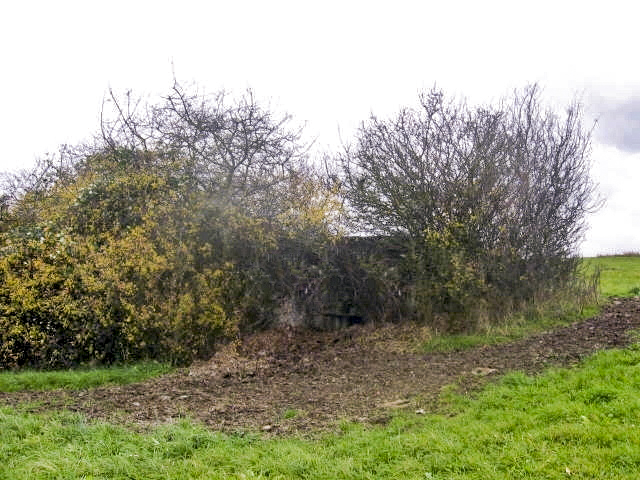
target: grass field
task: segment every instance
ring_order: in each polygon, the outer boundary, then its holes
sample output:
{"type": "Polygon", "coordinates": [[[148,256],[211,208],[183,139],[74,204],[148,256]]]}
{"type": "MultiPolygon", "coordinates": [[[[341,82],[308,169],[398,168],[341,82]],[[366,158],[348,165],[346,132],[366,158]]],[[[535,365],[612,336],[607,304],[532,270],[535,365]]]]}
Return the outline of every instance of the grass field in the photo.
{"type": "Polygon", "coordinates": [[[588,258],[584,260],[587,273],[592,272],[598,267],[600,270],[600,274],[601,296],[608,297],[612,296],[621,297],[640,295],[640,255],[630,255],[624,256],[620,256],[596,257],[588,258]]]}
{"type": "MultiPolygon", "coordinates": [[[[573,369],[554,369],[534,378],[515,371],[471,398],[457,395],[450,388],[441,392],[442,414],[419,415],[412,412],[400,412],[386,427],[369,427],[345,422],[336,433],[317,436],[268,438],[259,433],[241,432],[232,435],[211,432],[189,422],[160,427],[143,434],[107,424],[92,424],[78,414],[66,412],[35,415],[11,408],[0,408],[0,479],[252,479],[341,479],[636,479],[640,478],[640,350],[639,344],[626,349],[600,352],[573,369]]],[[[585,259],[588,269],[600,264],[602,295],[633,295],[640,282],[640,256],[585,259]]],[[[45,388],[43,380],[20,380],[23,386],[6,388],[45,388]]]]}

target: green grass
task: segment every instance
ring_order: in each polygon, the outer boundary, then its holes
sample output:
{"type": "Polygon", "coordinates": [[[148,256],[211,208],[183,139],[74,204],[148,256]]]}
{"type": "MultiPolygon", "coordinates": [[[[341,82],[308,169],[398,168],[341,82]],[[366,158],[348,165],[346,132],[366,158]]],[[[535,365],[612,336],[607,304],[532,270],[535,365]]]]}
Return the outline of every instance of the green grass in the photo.
{"type": "Polygon", "coordinates": [[[344,422],[340,432],[315,438],[290,437],[267,438],[251,433],[229,435],[212,432],[186,421],[142,434],[105,424],[90,424],[80,415],[63,412],[45,416],[19,413],[9,408],[0,409],[0,478],[25,479],[186,479],[190,478],[349,479],[567,479],[569,469],[572,478],[613,479],[637,479],[640,471],[640,347],[625,350],[602,352],[574,369],[555,369],[535,378],[514,372],[472,398],[446,393],[442,407],[453,413],[445,415],[417,415],[411,412],[398,413],[387,427],[368,427],[344,422]]]}
{"type": "Polygon", "coordinates": [[[143,362],[134,365],[79,369],[60,371],[40,371],[0,372],[0,392],[10,392],[24,390],[49,390],[62,388],[67,389],[85,389],[104,385],[127,384],[141,381],[170,372],[173,368],[168,365],[155,362],[143,362]]]}
{"type": "Polygon", "coordinates": [[[583,259],[587,274],[595,271],[596,267],[600,267],[600,289],[602,297],[624,297],[640,295],[640,255],[622,255],[618,256],[595,257],[583,259]]]}

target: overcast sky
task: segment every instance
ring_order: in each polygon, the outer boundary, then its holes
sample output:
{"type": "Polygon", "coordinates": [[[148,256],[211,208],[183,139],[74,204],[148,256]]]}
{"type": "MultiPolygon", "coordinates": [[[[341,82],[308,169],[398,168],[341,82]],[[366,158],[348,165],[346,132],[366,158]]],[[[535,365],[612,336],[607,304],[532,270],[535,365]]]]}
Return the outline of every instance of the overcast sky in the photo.
{"type": "Polygon", "coordinates": [[[292,114],[316,141],[317,150],[336,149],[341,138],[347,142],[358,124],[372,112],[383,117],[395,113],[400,107],[416,105],[418,92],[436,85],[453,96],[465,96],[471,104],[493,101],[533,81],[544,86],[544,97],[559,110],[577,94],[583,98],[590,119],[599,118],[594,134],[593,174],[607,200],[606,207],[589,219],[591,227],[581,251],[587,255],[640,250],[640,65],[637,61],[637,12],[630,1],[436,1],[229,1],[39,1],[2,2],[0,9],[0,46],[1,56],[0,171],[30,166],[36,158],[64,143],[77,143],[91,136],[98,128],[102,100],[109,87],[151,98],[169,90],[174,74],[184,84],[195,82],[203,91],[214,92],[223,88],[239,93],[249,87],[275,110],[292,114]]]}

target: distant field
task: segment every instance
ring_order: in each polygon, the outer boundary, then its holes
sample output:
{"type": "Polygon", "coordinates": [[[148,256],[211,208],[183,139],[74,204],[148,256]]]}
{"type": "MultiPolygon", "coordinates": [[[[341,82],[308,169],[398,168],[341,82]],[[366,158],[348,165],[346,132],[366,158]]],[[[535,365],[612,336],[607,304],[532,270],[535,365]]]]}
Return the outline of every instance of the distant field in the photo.
{"type": "Polygon", "coordinates": [[[621,255],[619,256],[613,256],[593,257],[584,259],[585,271],[588,274],[593,273],[598,266],[600,269],[600,283],[601,295],[605,297],[617,296],[618,297],[624,297],[640,295],[640,255],[621,255]]]}

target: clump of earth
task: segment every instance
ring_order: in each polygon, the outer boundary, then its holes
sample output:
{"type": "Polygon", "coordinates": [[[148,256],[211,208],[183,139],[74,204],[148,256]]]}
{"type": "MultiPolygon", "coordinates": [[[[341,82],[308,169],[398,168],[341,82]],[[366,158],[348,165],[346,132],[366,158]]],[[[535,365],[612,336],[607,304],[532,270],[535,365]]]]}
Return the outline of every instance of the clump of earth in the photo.
{"type": "Polygon", "coordinates": [[[386,423],[394,409],[403,408],[419,413],[437,410],[439,395],[443,387],[454,385],[460,392],[469,392],[509,371],[539,372],[550,366],[570,366],[598,350],[628,346],[633,340],[629,332],[640,327],[640,298],[613,299],[599,315],[565,327],[557,328],[516,341],[446,353],[420,353],[419,345],[428,338],[428,330],[416,325],[356,325],[340,331],[320,332],[282,328],[252,335],[224,347],[209,360],[161,377],[130,385],[103,387],[79,391],[60,390],[45,392],[0,393],[0,404],[32,406],[21,408],[36,412],[65,408],[82,413],[91,419],[104,420],[141,428],[174,421],[186,417],[217,430],[233,432],[251,430],[262,430],[271,434],[332,430],[343,419],[371,424],[386,423]]]}

